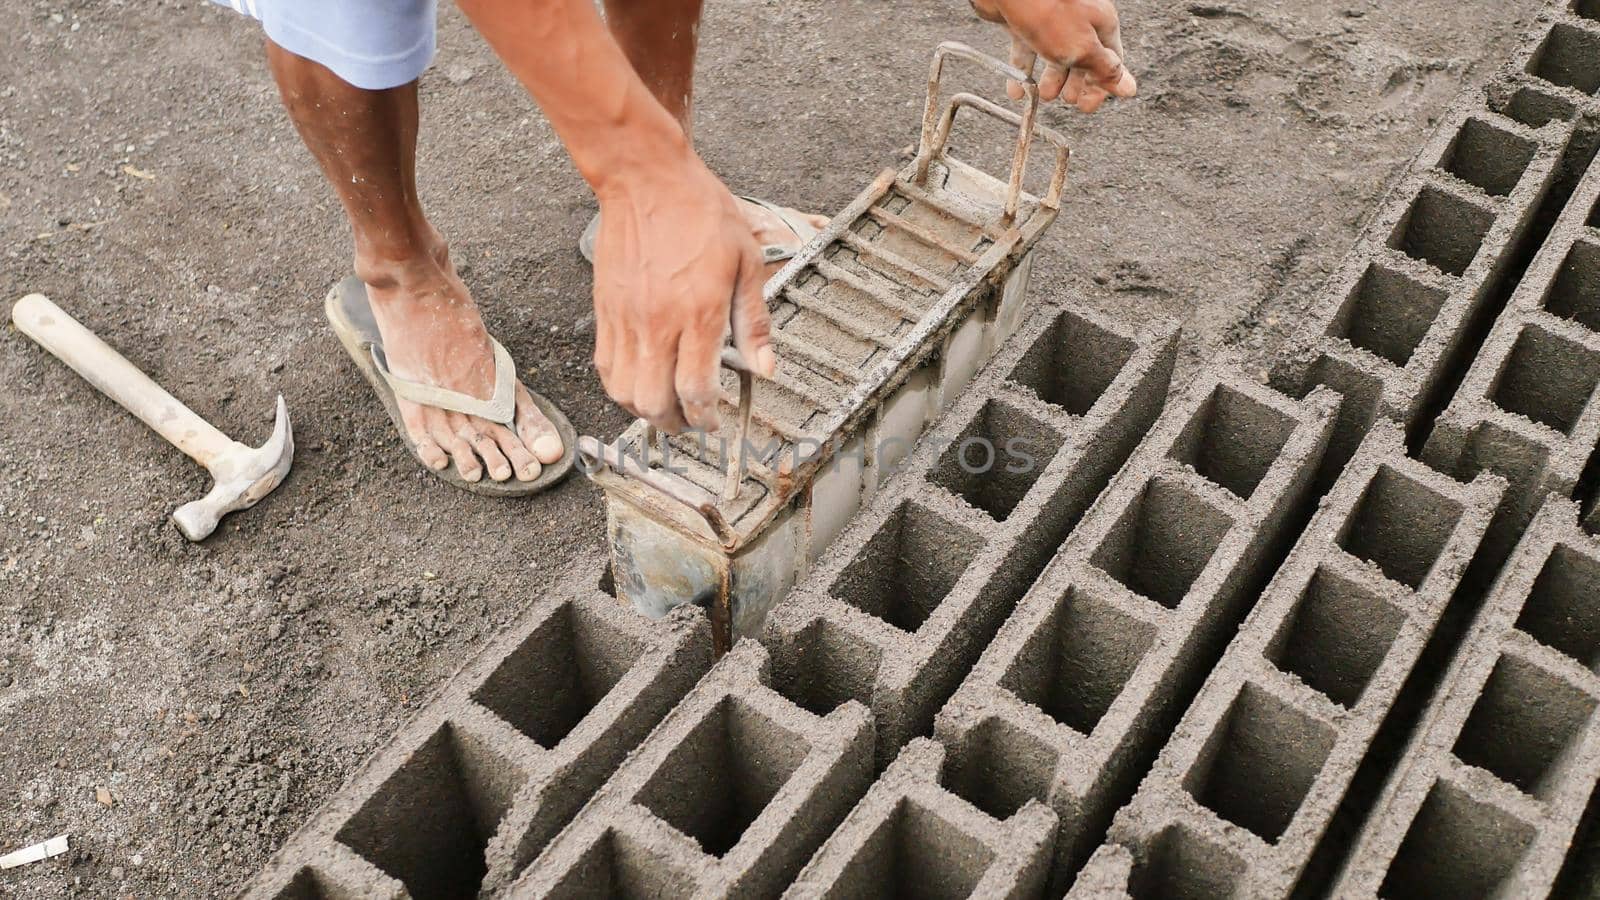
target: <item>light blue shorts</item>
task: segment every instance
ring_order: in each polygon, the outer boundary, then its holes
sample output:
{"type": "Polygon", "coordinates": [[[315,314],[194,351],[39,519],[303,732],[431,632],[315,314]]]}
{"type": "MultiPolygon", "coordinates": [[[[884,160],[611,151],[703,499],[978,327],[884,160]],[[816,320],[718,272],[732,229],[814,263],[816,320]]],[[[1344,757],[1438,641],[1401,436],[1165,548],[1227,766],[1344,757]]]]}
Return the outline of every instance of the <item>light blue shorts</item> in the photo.
{"type": "Polygon", "coordinates": [[[284,49],[324,65],[350,84],[362,89],[377,90],[396,87],[417,79],[432,61],[436,46],[436,0],[213,0],[217,3],[259,20],[269,38],[284,49]]]}

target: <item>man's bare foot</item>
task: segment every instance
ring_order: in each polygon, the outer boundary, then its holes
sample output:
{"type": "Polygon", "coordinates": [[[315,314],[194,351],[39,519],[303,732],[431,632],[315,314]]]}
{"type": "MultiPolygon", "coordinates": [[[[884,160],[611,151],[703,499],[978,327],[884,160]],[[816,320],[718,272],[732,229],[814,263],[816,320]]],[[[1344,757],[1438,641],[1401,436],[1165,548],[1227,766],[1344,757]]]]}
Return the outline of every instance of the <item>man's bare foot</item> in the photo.
{"type": "MultiPolygon", "coordinates": [[[[801,247],[809,237],[802,239],[795,231],[779,214],[768,208],[743,198],[738,198],[745,217],[751,226],[752,232],[758,244],[762,246],[778,246],[794,249],[801,247]]],[[[807,223],[817,231],[825,227],[829,220],[826,216],[805,213],[783,206],[783,213],[791,218],[807,223]]],[[[782,268],[786,260],[767,264],[765,275],[769,277],[782,268]]]]}
{"type": "MultiPolygon", "coordinates": [[[[357,260],[357,274],[366,284],[390,371],[405,379],[434,385],[484,399],[492,396],[495,379],[493,348],[475,303],[455,271],[441,238],[432,250],[405,261],[357,260]]],[[[481,418],[398,400],[404,423],[422,463],[440,472],[453,462],[462,480],[475,483],[486,473],[494,481],[538,479],[542,466],[560,460],[566,451],[557,432],[519,381],[517,386],[514,429],[481,418]]]]}

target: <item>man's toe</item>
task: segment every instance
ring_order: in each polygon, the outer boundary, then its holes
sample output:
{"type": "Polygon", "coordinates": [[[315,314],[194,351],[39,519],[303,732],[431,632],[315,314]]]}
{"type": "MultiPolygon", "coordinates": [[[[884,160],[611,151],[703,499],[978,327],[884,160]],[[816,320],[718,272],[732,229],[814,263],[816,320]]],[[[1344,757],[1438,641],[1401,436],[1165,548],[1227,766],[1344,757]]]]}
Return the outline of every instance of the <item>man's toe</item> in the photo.
{"type": "Polygon", "coordinates": [[[446,425],[432,429],[434,440],[448,453],[454,464],[458,474],[464,481],[477,482],[482,476],[483,472],[482,465],[469,443],[446,425]]]}
{"type": "Polygon", "coordinates": [[[431,437],[425,437],[415,441],[416,453],[425,466],[435,471],[443,471],[450,463],[450,458],[431,437]]]}
{"type": "Polygon", "coordinates": [[[495,481],[502,482],[510,478],[512,474],[512,467],[494,439],[477,426],[477,422],[468,422],[459,427],[459,433],[482,461],[490,478],[495,481]]]}
{"type": "Polygon", "coordinates": [[[509,460],[518,481],[530,482],[538,478],[542,469],[540,462],[518,436],[509,429],[498,424],[491,427],[490,433],[503,454],[509,460]]]}
{"type": "Polygon", "coordinates": [[[559,436],[553,433],[539,435],[534,439],[532,447],[533,454],[538,461],[544,464],[552,464],[558,462],[565,455],[565,447],[559,436]]]}
{"type": "Polygon", "coordinates": [[[430,434],[430,425],[426,412],[418,407],[408,406],[402,408],[402,416],[407,433],[415,449],[416,455],[425,466],[436,471],[441,471],[449,465],[451,459],[430,434]]]}

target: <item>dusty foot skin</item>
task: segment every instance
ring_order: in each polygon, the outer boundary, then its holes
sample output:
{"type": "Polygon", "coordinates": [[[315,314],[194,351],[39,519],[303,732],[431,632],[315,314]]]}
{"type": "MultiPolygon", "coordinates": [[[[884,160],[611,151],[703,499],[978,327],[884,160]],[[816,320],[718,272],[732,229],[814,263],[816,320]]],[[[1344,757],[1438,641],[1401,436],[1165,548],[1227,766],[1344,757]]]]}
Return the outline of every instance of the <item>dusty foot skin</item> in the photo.
{"type": "MultiPolygon", "coordinates": [[[[796,249],[804,243],[786,223],[773,211],[757,204],[741,199],[740,203],[757,243],[763,246],[779,246],[796,249]]],[[[817,229],[823,228],[829,220],[826,216],[802,213],[790,208],[783,208],[786,213],[810,224],[817,229]]],[[[783,267],[786,261],[767,264],[765,275],[769,277],[783,267]]]]}
{"type": "MultiPolygon", "coordinates": [[[[442,240],[435,251],[406,262],[357,262],[357,273],[366,284],[390,370],[398,376],[483,398],[492,396],[494,383],[493,349],[477,307],[452,265],[442,240]]],[[[558,461],[565,453],[559,434],[534,403],[526,387],[518,381],[514,430],[477,417],[398,400],[407,430],[423,463],[436,471],[453,464],[461,478],[474,483],[486,475],[496,481],[537,479],[542,465],[558,461]]]]}

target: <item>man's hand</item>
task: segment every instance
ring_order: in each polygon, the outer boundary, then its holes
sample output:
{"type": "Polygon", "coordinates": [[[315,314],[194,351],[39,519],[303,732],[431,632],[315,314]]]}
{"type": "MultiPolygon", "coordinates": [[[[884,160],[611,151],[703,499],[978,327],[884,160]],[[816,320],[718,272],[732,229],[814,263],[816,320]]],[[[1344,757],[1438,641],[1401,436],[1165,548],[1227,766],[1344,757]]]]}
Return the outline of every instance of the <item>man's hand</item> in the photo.
{"type": "Polygon", "coordinates": [[[600,194],[600,226],[595,245],[596,366],[607,392],[629,411],[672,434],[688,429],[716,430],[719,421],[720,357],[731,329],[735,347],[753,371],[771,378],[777,365],[770,343],[770,323],[762,292],[764,273],[762,254],[734,197],[691,151],[653,171],[635,171],[607,182],[600,194]]]}
{"type": "MultiPolygon", "coordinates": [[[[1108,96],[1131,97],[1137,93],[1136,79],[1124,66],[1125,55],[1120,35],[1117,11],[1112,0],[970,0],[980,18],[1003,25],[1012,35],[1011,63],[1031,74],[1036,59],[1042,57],[1046,65],[1038,83],[1041,98],[1049,102],[1057,97],[1089,114],[1099,108],[1108,96]]],[[[1008,94],[1015,100],[1023,97],[1021,86],[1013,82],[1007,85],[1008,94]]]]}
{"type": "Polygon", "coordinates": [[[717,428],[721,352],[730,332],[748,368],[769,378],[776,369],[764,299],[762,255],[734,198],[694,153],[680,125],[650,93],[606,27],[593,0],[458,0],[458,4],[540,105],[600,202],[601,222],[595,249],[596,364],[607,392],[631,412],[668,431],[717,428]]]}

